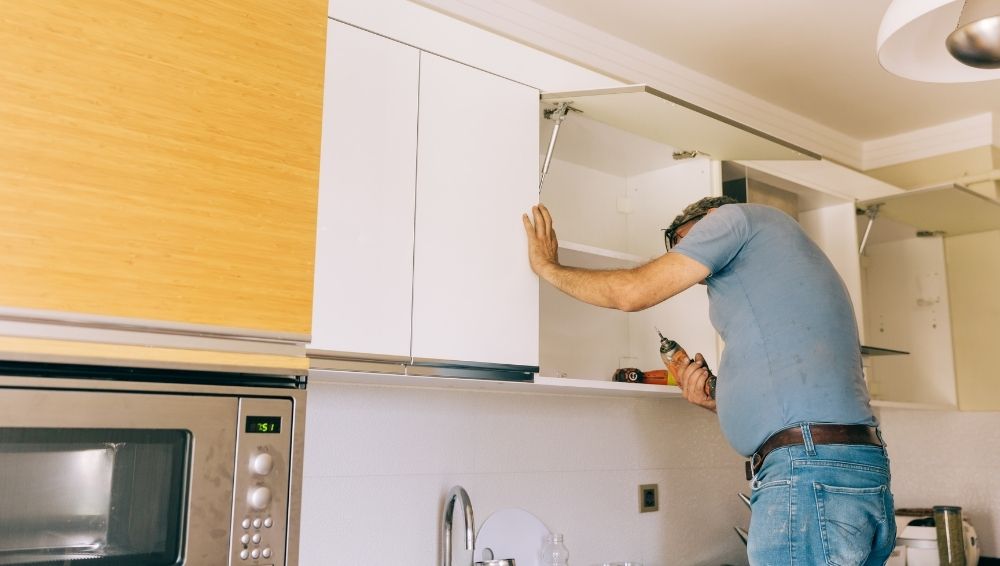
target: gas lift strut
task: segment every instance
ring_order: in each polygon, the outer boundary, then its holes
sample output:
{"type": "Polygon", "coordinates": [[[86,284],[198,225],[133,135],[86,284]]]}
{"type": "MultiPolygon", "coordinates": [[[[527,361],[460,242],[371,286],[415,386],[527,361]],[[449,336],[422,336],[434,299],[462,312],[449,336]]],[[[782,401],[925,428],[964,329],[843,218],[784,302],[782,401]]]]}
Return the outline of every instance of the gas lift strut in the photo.
{"type": "Polygon", "coordinates": [[[544,113],[545,118],[553,120],[555,123],[552,131],[545,158],[540,175],[539,186],[539,192],[540,194],[545,177],[548,171],[558,136],[561,124],[567,115],[569,111],[582,112],[582,111],[572,107],[570,102],[561,102],[554,108],[545,110],[544,113]]]}
{"type": "Polygon", "coordinates": [[[879,210],[882,205],[881,203],[877,204],[874,204],[868,207],[864,212],[868,218],[868,222],[859,247],[859,255],[863,255],[872,227],[878,215],[879,210]]]}

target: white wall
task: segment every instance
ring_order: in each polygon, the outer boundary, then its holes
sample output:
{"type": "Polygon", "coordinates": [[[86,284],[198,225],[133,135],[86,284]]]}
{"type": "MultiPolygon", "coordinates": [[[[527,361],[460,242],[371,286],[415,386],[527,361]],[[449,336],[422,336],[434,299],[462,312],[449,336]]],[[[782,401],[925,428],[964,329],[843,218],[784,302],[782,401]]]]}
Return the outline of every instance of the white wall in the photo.
{"type": "Polygon", "coordinates": [[[917,411],[894,409],[881,409],[880,417],[891,460],[893,491],[897,507],[930,507],[936,505],[956,505],[962,507],[964,516],[977,531],[984,556],[1000,557],[1000,447],[1000,412],[917,411]]]}
{"type": "Polygon", "coordinates": [[[749,512],[736,496],[738,490],[748,493],[741,460],[723,440],[715,416],[682,400],[585,397],[318,383],[310,383],[302,519],[301,562],[302,566],[356,566],[364,564],[437,564],[442,502],[451,485],[460,484],[469,491],[478,526],[498,509],[522,508],[535,514],[552,530],[564,533],[573,566],[588,566],[616,560],[642,561],[646,566],[746,564],[743,546],[732,527],[749,525],[749,512]],[[638,484],[659,483],[660,511],[638,514],[638,484]]]}

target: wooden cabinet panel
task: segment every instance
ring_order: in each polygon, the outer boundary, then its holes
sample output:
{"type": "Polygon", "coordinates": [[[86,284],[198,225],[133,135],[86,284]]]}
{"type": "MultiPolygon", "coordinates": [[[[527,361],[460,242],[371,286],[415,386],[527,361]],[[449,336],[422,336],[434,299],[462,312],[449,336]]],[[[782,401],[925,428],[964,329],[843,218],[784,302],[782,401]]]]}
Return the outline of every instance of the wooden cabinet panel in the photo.
{"type": "Polygon", "coordinates": [[[538,366],[538,283],[528,264],[521,215],[537,202],[538,158],[538,90],[429,54],[421,53],[419,137],[414,275],[413,336],[412,356],[422,358],[538,366]]]}
{"type": "Polygon", "coordinates": [[[310,326],[314,227],[320,140],[326,1],[306,0],[282,3],[259,0],[201,2],[134,0],[31,2],[0,0],[0,255],[4,275],[0,280],[0,305],[307,334],[310,326]]]}
{"type": "Polygon", "coordinates": [[[321,164],[312,349],[409,357],[413,262],[414,201],[417,142],[417,91],[419,76],[419,52],[412,47],[333,21],[329,30],[323,142],[323,156],[321,164]]]}

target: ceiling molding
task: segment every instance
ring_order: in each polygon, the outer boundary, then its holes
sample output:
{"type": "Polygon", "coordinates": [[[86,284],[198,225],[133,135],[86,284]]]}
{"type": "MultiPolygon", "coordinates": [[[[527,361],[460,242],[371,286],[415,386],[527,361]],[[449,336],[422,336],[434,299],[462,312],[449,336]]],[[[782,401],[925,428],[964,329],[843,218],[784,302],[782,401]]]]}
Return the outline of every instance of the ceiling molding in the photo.
{"type": "Polygon", "coordinates": [[[861,168],[863,162],[862,143],[840,132],[730,86],[616,37],[526,0],[413,0],[420,4],[624,82],[643,83],[774,136],[803,147],[851,167],[861,168]]]}
{"type": "Polygon", "coordinates": [[[997,134],[1000,130],[995,123],[992,113],[984,113],[955,121],[884,138],[863,142],[863,170],[869,170],[955,152],[992,145],[998,141],[997,134]]]}

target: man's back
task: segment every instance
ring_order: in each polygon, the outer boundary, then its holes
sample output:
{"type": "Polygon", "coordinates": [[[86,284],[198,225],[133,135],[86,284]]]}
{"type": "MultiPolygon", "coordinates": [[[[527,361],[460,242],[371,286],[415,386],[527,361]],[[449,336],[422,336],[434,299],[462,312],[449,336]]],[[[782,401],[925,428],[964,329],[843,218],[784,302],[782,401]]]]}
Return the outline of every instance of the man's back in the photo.
{"type": "Polygon", "coordinates": [[[772,207],[749,204],[731,204],[720,207],[695,225],[675,250],[708,267],[711,273],[708,280],[711,320],[725,342],[717,394],[718,412],[724,433],[737,451],[748,456],[773,432],[801,422],[828,422],[846,424],[875,424],[862,375],[857,326],[847,289],[826,256],[788,215],[772,207]]]}

